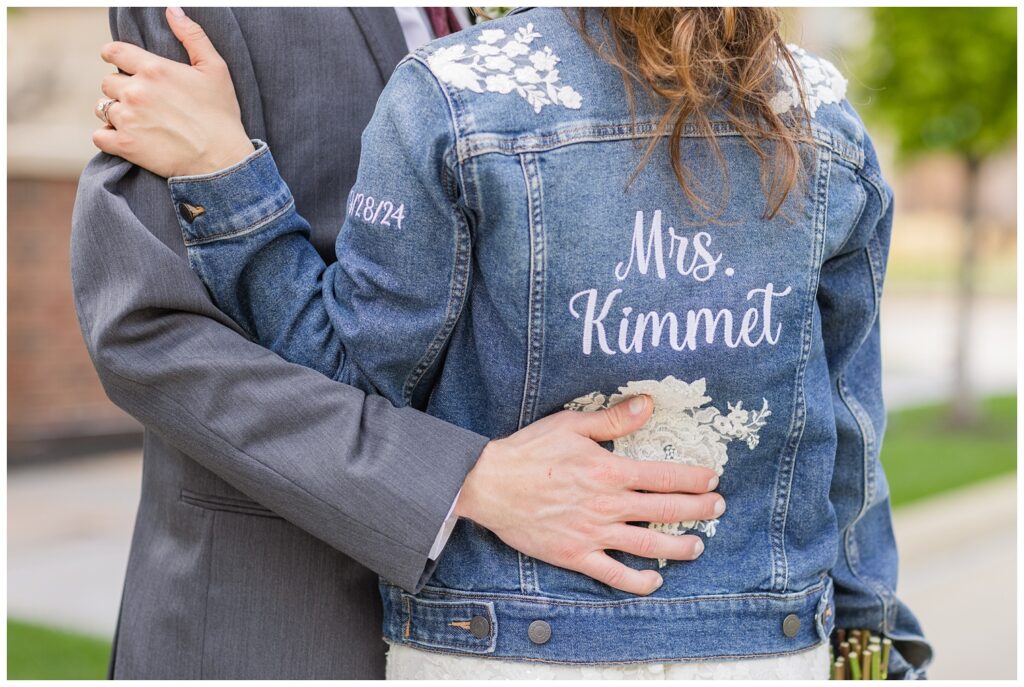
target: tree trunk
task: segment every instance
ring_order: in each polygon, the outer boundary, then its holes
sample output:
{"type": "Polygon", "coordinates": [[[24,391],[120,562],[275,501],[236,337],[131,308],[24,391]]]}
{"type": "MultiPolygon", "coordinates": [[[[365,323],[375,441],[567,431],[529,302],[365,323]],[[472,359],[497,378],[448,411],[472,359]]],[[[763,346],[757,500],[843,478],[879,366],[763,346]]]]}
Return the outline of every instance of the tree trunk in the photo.
{"type": "Polygon", "coordinates": [[[964,428],[977,424],[979,417],[978,404],[972,384],[969,366],[970,360],[970,340],[974,310],[978,235],[977,218],[981,160],[974,156],[967,156],[966,161],[966,192],[962,220],[962,243],[960,256],[954,350],[951,422],[955,427],[964,428]]]}

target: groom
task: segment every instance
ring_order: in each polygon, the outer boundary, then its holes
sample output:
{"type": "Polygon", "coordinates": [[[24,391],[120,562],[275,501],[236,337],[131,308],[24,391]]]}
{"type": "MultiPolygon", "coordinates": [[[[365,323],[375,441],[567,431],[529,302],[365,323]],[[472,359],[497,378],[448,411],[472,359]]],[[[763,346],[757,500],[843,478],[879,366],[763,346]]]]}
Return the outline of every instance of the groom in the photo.
{"type": "MultiPolygon", "coordinates": [[[[701,492],[715,486],[684,465],[633,462],[604,452],[595,442],[631,433],[650,417],[650,399],[637,400],[598,414],[556,414],[495,443],[409,408],[401,409],[276,356],[246,339],[230,319],[216,309],[190,267],[165,181],[110,155],[98,155],[83,172],[74,216],[71,252],[76,303],[85,340],[109,397],[146,425],[143,483],[111,666],[115,678],[383,678],[384,649],[376,574],[414,592],[428,579],[456,516],[469,517],[528,555],[575,570],[635,594],[651,593],[660,582],[656,572],[629,570],[604,554],[602,532],[655,510],[671,522],[685,492],[701,492]],[[554,505],[579,504],[572,513],[554,505]]],[[[403,54],[424,41],[460,27],[458,12],[411,8],[251,9],[204,8],[187,11],[203,27],[231,71],[247,132],[268,142],[322,253],[329,261],[358,163],[360,134],[390,73],[403,54]]],[[[177,60],[188,61],[159,8],[111,9],[113,37],[177,60]]]]}

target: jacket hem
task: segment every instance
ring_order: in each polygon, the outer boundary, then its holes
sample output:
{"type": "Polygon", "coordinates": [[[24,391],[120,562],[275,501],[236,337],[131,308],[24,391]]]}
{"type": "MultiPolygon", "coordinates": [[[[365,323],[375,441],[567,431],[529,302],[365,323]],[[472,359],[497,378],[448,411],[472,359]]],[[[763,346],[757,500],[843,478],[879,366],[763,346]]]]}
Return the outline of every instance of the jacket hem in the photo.
{"type": "Polygon", "coordinates": [[[381,587],[385,618],[383,636],[386,641],[440,653],[551,663],[601,665],[743,659],[790,654],[808,650],[827,641],[835,624],[832,578],[826,577],[807,588],[793,593],[755,593],[672,598],[635,598],[617,601],[596,602],[508,593],[473,592],[427,587],[414,596],[384,582],[381,587]],[[530,627],[541,620],[550,628],[550,638],[539,645],[530,639],[530,627]]]}

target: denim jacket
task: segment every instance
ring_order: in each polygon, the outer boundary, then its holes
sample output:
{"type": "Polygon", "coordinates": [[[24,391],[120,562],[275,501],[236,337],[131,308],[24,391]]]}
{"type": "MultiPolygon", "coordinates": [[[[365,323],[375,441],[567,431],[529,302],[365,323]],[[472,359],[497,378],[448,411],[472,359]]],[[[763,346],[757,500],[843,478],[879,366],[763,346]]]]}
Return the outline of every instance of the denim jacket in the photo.
{"type": "Polygon", "coordinates": [[[443,38],[408,56],[396,69],[364,134],[359,174],[337,242],[338,261],[327,266],[308,241],[309,232],[264,143],[248,159],[219,173],[169,180],[191,263],[217,302],[249,335],[281,356],[401,405],[410,405],[489,437],[501,437],[564,407],[591,411],[634,393],[651,393],[657,410],[647,428],[613,445],[624,456],[700,463],[717,470],[728,510],[715,521],[651,525],[666,532],[694,532],[705,538],[705,553],[693,562],[667,562],[613,553],[632,568],[660,568],[665,584],[649,597],[635,597],[518,553],[472,521],[460,520],[427,585],[414,594],[382,580],[385,639],[432,651],[533,661],[605,663],[720,659],[787,654],[824,643],[834,627],[864,627],[893,638],[892,676],[922,677],[932,653],[913,614],[896,596],[897,562],[886,479],[878,458],[886,419],[880,387],[879,305],[892,223],[892,196],[862,122],[844,97],[845,81],[832,65],[793,47],[810,110],[803,114],[794,81],[782,71],[773,105],[780,114],[809,115],[814,140],[801,146],[804,173],[780,212],[769,220],[756,155],[723,117],[715,117],[711,133],[722,151],[718,160],[705,133],[685,129],[681,152],[698,192],[721,212],[713,219],[687,201],[672,172],[664,137],[649,163],[630,181],[662,110],[656,99],[639,96],[632,114],[619,72],[591,51],[566,13],[549,8],[525,11],[443,38]]]}

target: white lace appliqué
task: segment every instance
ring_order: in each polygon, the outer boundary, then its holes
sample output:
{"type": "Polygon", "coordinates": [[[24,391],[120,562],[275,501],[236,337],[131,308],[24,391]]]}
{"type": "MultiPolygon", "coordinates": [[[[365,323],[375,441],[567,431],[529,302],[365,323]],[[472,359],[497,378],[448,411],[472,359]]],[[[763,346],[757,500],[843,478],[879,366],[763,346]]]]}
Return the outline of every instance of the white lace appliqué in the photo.
{"type": "MultiPolygon", "coordinates": [[[[565,404],[565,409],[592,412],[614,405],[628,397],[643,394],[651,396],[654,402],[654,411],[650,420],[640,430],[612,442],[614,453],[638,460],[663,460],[707,467],[721,475],[728,460],[727,445],[734,440],[742,442],[751,450],[758,446],[759,432],[770,414],[766,398],[760,410],[744,410],[742,401],[727,404],[727,412],[723,413],[717,408],[706,405],[713,400],[705,394],[707,381],[703,378],[690,383],[669,376],[661,380],[634,381],[618,389],[618,393],[608,396],[596,391],[565,404]]],[[[672,523],[650,523],[648,527],[657,531],[678,535],[693,531],[711,537],[715,535],[718,519],[702,521],[688,521],[672,523]]],[[[659,559],[659,567],[664,567],[667,561],[659,559]]]]}
{"type": "MultiPolygon", "coordinates": [[[[801,80],[807,103],[808,113],[812,118],[820,105],[839,103],[846,95],[847,81],[831,63],[824,59],[812,56],[796,45],[787,45],[801,73],[801,80]]],[[[784,63],[780,63],[780,70],[783,83],[782,89],[772,98],[771,105],[774,112],[779,115],[801,106],[799,90],[790,69],[784,63]]]]}
{"type": "Polygon", "coordinates": [[[570,109],[580,109],[582,102],[582,96],[570,86],[561,84],[557,66],[561,59],[547,46],[537,49],[531,47],[533,40],[542,36],[534,30],[532,22],[520,28],[509,39],[503,29],[481,30],[476,44],[468,48],[466,44],[457,44],[438,49],[427,58],[428,66],[441,81],[455,88],[479,93],[488,92],[503,94],[514,92],[523,97],[538,114],[545,105],[558,104],[570,109]]]}

